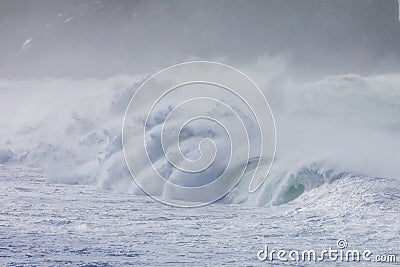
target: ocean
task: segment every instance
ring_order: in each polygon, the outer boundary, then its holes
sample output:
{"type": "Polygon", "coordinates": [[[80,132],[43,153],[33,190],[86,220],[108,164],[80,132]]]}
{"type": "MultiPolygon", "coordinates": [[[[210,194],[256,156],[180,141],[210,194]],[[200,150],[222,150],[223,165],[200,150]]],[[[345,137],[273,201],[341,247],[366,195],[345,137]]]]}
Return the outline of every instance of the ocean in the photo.
{"type": "MultiPolygon", "coordinates": [[[[360,252],[362,266],[378,266],[380,261],[386,261],[387,266],[399,265],[400,229],[400,167],[399,163],[400,133],[399,75],[362,76],[350,74],[329,77],[319,81],[302,83],[289,80],[260,83],[275,116],[277,138],[276,155],[267,179],[255,193],[249,192],[248,188],[251,165],[247,160],[242,161],[248,168],[244,177],[230,192],[211,204],[194,208],[175,207],[161,203],[146,195],[135,182],[126,165],[122,148],[122,124],[126,108],[133,94],[147,77],[115,76],[108,79],[92,79],[80,80],[62,79],[0,80],[1,143],[0,148],[0,266],[197,266],[344,265],[351,265],[343,255],[350,250],[360,252]],[[295,256],[312,249],[317,257],[303,258],[295,256]],[[340,258],[331,258],[327,251],[337,250],[340,258]]],[[[182,183],[186,181],[165,160],[156,145],[159,135],[153,133],[166,118],[170,106],[164,105],[156,113],[148,139],[150,157],[168,179],[182,183]]],[[[213,137],[217,140],[225,135],[204,124],[196,124],[185,133],[183,151],[197,148],[200,138],[213,137]]],[[[197,178],[210,182],[212,175],[221,173],[219,164],[215,171],[204,173],[197,178]]],[[[217,163],[225,163],[223,156],[217,158],[217,163]]],[[[155,184],[160,191],[164,184],[155,184]]],[[[188,156],[196,157],[197,153],[188,156]]]]}

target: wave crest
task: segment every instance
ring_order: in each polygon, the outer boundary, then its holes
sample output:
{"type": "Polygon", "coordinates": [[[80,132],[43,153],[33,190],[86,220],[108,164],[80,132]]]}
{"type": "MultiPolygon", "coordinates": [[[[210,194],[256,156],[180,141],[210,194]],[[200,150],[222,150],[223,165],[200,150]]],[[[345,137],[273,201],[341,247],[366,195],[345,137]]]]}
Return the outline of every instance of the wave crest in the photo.
{"type": "MultiPolygon", "coordinates": [[[[266,183],[255,194],[249,194],[246,185],[253,164],[261,159],[253,159],[248,163],[246,176],[236,188],[220,201],[230,203],[247,203],[253,205],[277,205],[289,202],[306,192],[352,175],[375,177],[399,178],[400,170],[398,163],[400,147],[400,75],[365,77],[354,75],[343,75],[311,83],[297,84],[291,81],[282,82],[282,89],[266,84],[264,92],[269,99],[276,118],[278,143],[277,148],[277,157],[266,183]]],[[[121,142],[121,133],[123,114],[130,98],[142,81],[142,77],[117,76],[106,80],[88,80],[76,81],[61,79],[44,79],[20,82],[0,79],[2,126],[0,130],[0,164],[11,164],[41,167],[48,181],[79,184],[96,184],[102,187],[125,192],[142,193],[132,181],[123,158],[121,142]]],[[[196,135],[203,135],[210,129],[201,127],[189,133],[186,142],[196,142],[196,135]]],[[[155,127],[162,122],[154,121],[155,127]]],[[[276,85],[278,81],[270,81],[276,85]]]]}

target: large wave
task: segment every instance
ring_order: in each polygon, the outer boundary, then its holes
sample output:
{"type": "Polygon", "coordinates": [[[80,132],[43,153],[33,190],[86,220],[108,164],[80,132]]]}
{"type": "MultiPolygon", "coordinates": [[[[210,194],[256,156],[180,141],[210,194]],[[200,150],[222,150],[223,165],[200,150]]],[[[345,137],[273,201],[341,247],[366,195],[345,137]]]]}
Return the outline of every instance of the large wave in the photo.
{"type": "MultiPolygon", "coordinates": [[[[254,158],[249,162],[242,162],[247,165],[245,177],[222,201],[230,203],[246,203],[250,205],[277,205],[291,201],[306,192],[340,179],[371,177],[400,178],[400,75],[396,74],[366,77],[350,74],[326,78],[317,82],[299,83],[282,77],[265,79],[261,84],[274,112],[277,129],[277,156],[267,180],[255,194],[248,193],[248,184],[256,162],[263,164],[267,159],[254,158]]],[[[143,77],[117,76],[103,80],[38,79],[25,81],[0,80],[0,111],[2,115],[0,134],[0,163],[41,167],[48,181],[75,184],[96,184],[101,187],[126,192],[143,194],[132,180],[125,164],[121,142],[122,123],[125,110],[132,95],[143,81],[143,77]]],[[[212,136],[217,139],[224,136],[217,130],[212,130],[207,124],[200,124],[185,133],[184,145],[189,149],[198,145],[199,137],[212,136]]],[[[170,169],[166,163],[160,160],[158,148],[150,153],[167,176],[177,181],[182,179],[179,174],[170,169]]],[[[155,128],[165,117],[165,110],[160,110],[153,122],[155,128]]],[[[208,180],[212,173],[204,172],[200,178],[208,180]]],[[[221,166],[225,161],[220,158],[221,166]]],[[[215,170],[220,173],[222,167],[215,170]]]]}

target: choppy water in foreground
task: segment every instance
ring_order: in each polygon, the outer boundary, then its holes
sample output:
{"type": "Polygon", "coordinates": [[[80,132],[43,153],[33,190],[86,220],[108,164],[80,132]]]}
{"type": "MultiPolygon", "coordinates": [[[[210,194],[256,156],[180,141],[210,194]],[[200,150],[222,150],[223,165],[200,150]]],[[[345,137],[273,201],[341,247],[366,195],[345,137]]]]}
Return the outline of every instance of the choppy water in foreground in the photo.
{"type": "MultiPolygon", "coordinates": [[[[278,261],[261,262],[257,258],[257,252],[267,246],[272,249],[302,250],[311,249],[318,251],[331,247],[337,249],[336,242],[339,238],[348,241],[348,249],[367,249],[376,254],[396,254],[399,265],[400,229],[400,181],[393,180],[352,177],[343,178],[305,193],[295,200],[284,205],[269,207],[254,207],[218,203],[203,207],[191,209],[170,207],[159,203],[146,196],[138,196],[99,189],[90,185],[72,185],[47,183],[41,173],[33,169],[7,166],[0,166],[0,266],[11,266],[210,266],[230,265],[235,266],[264,266],[285,264],[278,261]]],[[[327,260],[316,265],[335,264],[327,260]]],[[[355,263],[340,263],[349,267],[355,263]]],[[[310,265],[307,261],[297,265],[310,265]]],[[[390,267],[396,263],[386,264],[390,267]]],[[[370,263],[371,267],[378,263],[370,263]]],[[[292,265],[297,263],[287,262],[292,265]]]]}

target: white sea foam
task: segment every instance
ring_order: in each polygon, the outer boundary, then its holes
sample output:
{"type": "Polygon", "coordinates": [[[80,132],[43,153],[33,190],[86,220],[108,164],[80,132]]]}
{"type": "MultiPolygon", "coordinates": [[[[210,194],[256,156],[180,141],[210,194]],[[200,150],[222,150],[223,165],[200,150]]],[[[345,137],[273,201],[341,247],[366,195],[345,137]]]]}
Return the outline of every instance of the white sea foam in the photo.
{"type": "MultiPolygon", "coordinates": [[[[308,190],[352,174],[376,177],[400,178],[400,166],[398,162],[400,156],[400,74],[366,77],[350,74],[333,77],[328,77],[320,81],[305,83],[296,83],[289,79],[264,77],[261,83],[274,112],[277,128],[277,158],[267,180],[255,194],[249,196],[247,174],[242,181],[223,201],[238,203],[244,202],[257,205],[276,205],[290,201],[308,190]]],[[[123,156],[121,142],[121,131],[124,112],[131,97],[145,77],[116,76],[105,80],[40,79],[24,81],[0,80],[0,101],[1,123],[0,164],[19,164],[41,167],[49,181],[78,184],[96,184],[101,187],[127,192],[142,193],[130,178],[123,156]]],[[[190,152],[190,148],[197,147],[199,136],[212,132],[217,140],[223,137],[218,130],[213,131],[207,124],[199,123],[185,138],[183,145],[194,158],[198,151],[190,152]]],[[[183,180],[162,158],[159,146],[154,146],[149,153],[167,176],[175,181],[183,180]]],[[[222,170],[220,165],[214,172],[204,172],[200,179],[208,179],[222,170]]],[[[154,126],[162,123],[165,110],[159,110],[154,126]]],[[[249,163],[248,174],[253,165],[249,163]]]]}

